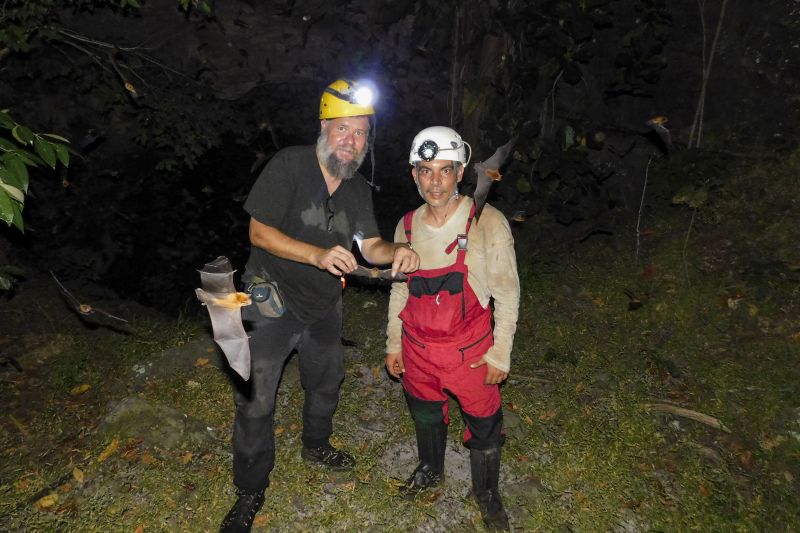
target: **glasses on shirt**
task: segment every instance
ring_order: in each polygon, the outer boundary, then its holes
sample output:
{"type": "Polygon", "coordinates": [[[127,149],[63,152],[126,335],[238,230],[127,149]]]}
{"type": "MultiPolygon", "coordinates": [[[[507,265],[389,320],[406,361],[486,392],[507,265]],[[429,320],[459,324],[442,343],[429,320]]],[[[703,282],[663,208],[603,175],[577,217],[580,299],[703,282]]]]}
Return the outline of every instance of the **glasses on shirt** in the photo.
{"type": "Polygon", "coordinates": [[[332,204],[332,197],[329,196],[326,201],[325,205],[327,212],[327,225],[326,227],[328,232],[331,232],[333,230],[334,220],[334,212],[332,204]]]}

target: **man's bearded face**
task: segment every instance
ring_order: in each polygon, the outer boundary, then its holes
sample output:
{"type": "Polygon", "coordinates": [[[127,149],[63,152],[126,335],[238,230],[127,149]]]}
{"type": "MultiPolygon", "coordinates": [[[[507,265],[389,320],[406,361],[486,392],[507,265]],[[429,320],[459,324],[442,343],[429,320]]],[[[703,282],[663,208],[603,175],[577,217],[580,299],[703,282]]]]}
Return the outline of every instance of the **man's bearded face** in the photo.
{"type": "Polygon", "coordinates": [[[329,119],[323,122],[323,126],[316,145],[316,151],[318,159],[331,175],[342,180],[347,180],[353,177],[356,171],[363,162],[367,151],[366,143],[369,130],[369,119],[364,116],[329,119]]]}

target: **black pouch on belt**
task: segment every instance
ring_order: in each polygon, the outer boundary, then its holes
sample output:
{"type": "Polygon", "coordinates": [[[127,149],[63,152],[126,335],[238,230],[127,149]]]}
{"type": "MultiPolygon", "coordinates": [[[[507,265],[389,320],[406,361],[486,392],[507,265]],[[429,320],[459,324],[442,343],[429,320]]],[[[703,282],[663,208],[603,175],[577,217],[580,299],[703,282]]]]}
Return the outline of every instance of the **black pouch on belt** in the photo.
{"type": "Polygon", "coordinates": [[[278,289],[276,281],[267,281],[260,278],[254,277],[252,282],[248,285],[247,290],[262,316],[274,318],[282,316],[286,308],[282,297],[278,289]]]}

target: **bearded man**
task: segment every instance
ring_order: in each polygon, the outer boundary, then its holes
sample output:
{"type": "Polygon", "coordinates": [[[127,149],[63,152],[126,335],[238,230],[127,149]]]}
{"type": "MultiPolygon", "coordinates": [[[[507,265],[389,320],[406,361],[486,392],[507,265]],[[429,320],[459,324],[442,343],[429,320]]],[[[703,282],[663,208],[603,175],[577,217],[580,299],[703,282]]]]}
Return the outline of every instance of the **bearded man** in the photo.
{"type": "Polygon", "coordinates": [[[255,515],[263,504],[275,458],[273,419],[276,393],[286,359],[295,348],[298,352],[301,383],[305,391],[301,456],[305,461],[336,470],[351,470],[356,462],[350,454],[331,446],[332,420],[339,398],[339,389],[344,376],[343,351],[341,342],[342,312],[341,277],[357,267],[356,259],[350,250],[355,239],[364,258],[372,264],[391,264],[392,273],[415,271],[420,259],[408,244],[392,244],[380,238],[372,210],[371,188],[357,171],[368,150],[373,106],[361,100],[365,85],[341,79],[326,88],[320,102],[320,134],[315,146],[295,146],[278,151],[261,173],[243,207],[251,216],[249,232],[251,252],[243,278],[256,302],[265,297],[271,305],[245,306],[241,317],[250,324],[251,380],[235,382],[234,393],[236,408],[233,435],[233,476],[238,498],[221,525],[221,532],[250,531],[255,515]]]}

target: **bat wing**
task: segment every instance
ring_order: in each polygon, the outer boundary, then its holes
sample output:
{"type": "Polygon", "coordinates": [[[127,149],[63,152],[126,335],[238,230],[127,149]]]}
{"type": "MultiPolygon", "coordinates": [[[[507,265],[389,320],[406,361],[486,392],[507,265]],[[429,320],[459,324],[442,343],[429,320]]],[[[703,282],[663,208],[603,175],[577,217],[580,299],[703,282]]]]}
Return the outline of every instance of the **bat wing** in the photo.
{"type": "Polygon", "coordinates": [[[249,296],[236,292],[233,281],[233,271],[230,261],[225,256],[221,256],[206,265],[200,271],[202,288],[194,289],[198,299],[205,304],[210,316],[215,341],[223,351],[231,368],[239,374],[245,381],[249,380],[251,363],[251,357],[248,338],[243,326],[240,307],[250,303],[249,296]]]}
{"type": "Polygon", "coordinates": [[[497,149],[493,155],[485,161],[475,164],[476,180],[476,187],[473,195],[476,207],[475,220],[478,220],[486,201],[491,186],[494,181],[499,181],[502,177],[499,170],[510,155],[517,140],[515,135],[505,144],[497,149]]]}
{"type": "Polygon", "coordinates": [[[95,306],[94,310],[99,313],[109,318],[110,319],[118,321],[124,323],[128,324],[128,320],[116,316],[96,307],[95,306]]]}
{"type": "Polygon", "coordinates": [[[381,279],[393,281],[406,281],[407,278],[406,274],[398,272],[393,278],[391,274],[391,269],[386,269],[382,270],[377,268],[369,268],[359,265],[352,271],[348,274],[350,275],[372,279],[381,279]]]}
{"type": "Polygon", "coordinates": [[[66,288],[58,279],[52,271],[49,272],[59,287],[63,296],[74,310],[75,310],[82,314],[86,314],[81,310],[81,304],[66,288]]]}

